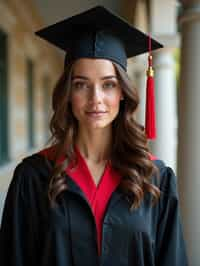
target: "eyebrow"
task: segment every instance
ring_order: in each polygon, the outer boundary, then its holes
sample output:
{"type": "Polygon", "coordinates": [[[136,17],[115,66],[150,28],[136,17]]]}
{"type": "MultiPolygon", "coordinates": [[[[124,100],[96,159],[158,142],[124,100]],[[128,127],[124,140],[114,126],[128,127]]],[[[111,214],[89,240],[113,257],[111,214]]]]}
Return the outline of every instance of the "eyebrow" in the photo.
{"type": "MultiPolygon", "coordinates": [[[[73,76],[72,75],[72,80],[76,79],[80,79],[89,80],[89,78],[85,76],[77,75],[73,76]]],[[[101,78],[101,80],[112,79],[113,78],[117,79],[117,76],[113,75],[107,75],[109,76],[105,76],[101,78]]]]}

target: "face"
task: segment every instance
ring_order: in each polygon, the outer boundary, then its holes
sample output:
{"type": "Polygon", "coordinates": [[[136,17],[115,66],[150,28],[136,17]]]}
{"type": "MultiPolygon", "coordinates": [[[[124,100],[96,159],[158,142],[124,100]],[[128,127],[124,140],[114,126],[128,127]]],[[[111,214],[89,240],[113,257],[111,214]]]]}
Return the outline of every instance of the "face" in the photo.
{"type": "Polygon", "coordinates": [[[104,59],[92,59],[84,58],[76,61],[73,67],[72,73],[71,92],[71,98],[72,110],[74,115],[78,121],[80,127],[87,127],[92,129],[96,129],[110,127],[113,121],[116,117],[119,111],[120,101],[123,97],[122,92],[116,73],[115,69],[111,61],[104,59]]]}

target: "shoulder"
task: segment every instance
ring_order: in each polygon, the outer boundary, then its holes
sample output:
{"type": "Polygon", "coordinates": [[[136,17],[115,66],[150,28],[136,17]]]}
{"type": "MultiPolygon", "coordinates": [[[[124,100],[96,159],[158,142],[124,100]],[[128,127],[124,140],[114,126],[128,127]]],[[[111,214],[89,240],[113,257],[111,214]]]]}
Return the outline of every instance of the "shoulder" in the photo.
{"type": "Polygon", "coordinates": [[[39,151],[39,152],[33,154],[22,159],[22,161],[16,166],[15,171],[16,172],[24,173],[27,174],[31,175],[33,174],[46,175],[52,167],[52,161],[47,157],[39,151]]]}
{"type": "Polygon", "coordinates": [[[172,168],[168,166],[167,166],[165,162],[156,158],[153,162],[158,169],[158,176],[153,176],[152,181],[160,190],[162,195],[169,197],[170,196],[174,197],[178,197],[177,182],[177,178],[172,168]]]}
{"type": "Polygon", "coordinates": [[[16,170],[21,169],[21,171],[28,173],[27,172],[27,171],[31,173],[36,172],[40,174],[44,174],[51,169],[54,163],[54,159],[56,146],[54,145],[47,148],[40,150],[37,152],[33,154],[22,159],[22,161],[17,165],[16,170]]]}
{"type": "Polygon", "coordinates": [[[52,163],[44,156],[39,153],[38,153],[33,154],[33,155],[25,157],[16,167],[14,171],[13,176],[10,183],[8,192],[10,191],[15,194],[17,194],[21,197],[26,200],[31,196],[32,196],[37,192],[41,193],[48,188],[50,173],[50,172],[52,168],[52,163]]]}

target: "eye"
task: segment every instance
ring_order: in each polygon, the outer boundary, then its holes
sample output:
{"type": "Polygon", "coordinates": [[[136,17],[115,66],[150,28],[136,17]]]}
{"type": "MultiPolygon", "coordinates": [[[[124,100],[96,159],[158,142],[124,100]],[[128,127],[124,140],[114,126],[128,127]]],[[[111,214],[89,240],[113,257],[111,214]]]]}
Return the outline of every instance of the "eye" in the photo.
{"type": "Polygon", "coordinates": [[[72,83],[72,87],[75,89],[84,89],[89,87],[89,86],[86,82],[82,81],[77,81],[72,83]]]}
{"type": "Polygon", "coordinates": [[[117,87],[118,84],[116,82],[112,81],[108,81],[104,83],[103,86],[105,88],[111,89],[117,87]]]}

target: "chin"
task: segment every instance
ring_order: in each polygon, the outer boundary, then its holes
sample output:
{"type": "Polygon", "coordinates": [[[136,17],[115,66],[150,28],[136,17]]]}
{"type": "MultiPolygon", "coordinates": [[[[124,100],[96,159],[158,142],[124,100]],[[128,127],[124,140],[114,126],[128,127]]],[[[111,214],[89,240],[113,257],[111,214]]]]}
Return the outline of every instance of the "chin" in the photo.
{"type": "MultiPolygon", "coordinates": [[[[87,123],[87,127],[93,129],[100,129],[109,128],[107,127],[111,126],[112,122],[108,123],[107,121],[107,123],[99,122],[95,122],[93,123],[87,123]]],[[[86,127],[86,124],[85,125],[86,127]]]]}

